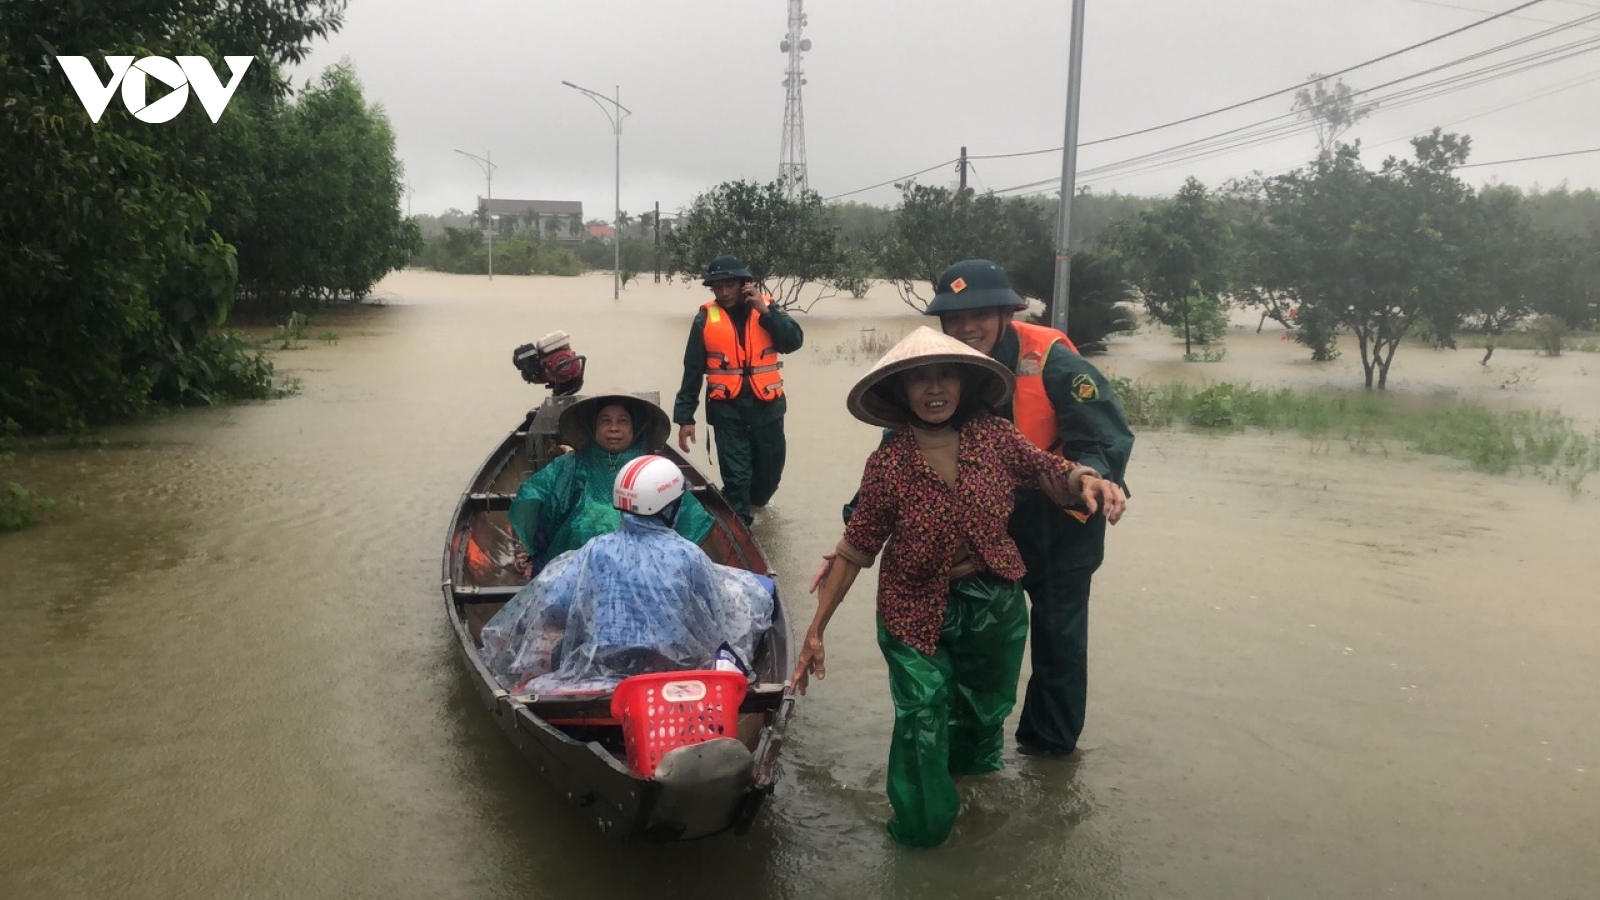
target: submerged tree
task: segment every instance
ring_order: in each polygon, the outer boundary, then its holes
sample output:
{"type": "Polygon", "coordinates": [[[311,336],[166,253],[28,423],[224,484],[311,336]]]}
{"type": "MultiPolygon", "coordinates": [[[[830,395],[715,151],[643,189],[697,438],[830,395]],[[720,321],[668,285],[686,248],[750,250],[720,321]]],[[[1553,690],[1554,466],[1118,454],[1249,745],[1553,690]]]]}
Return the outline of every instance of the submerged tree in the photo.
{"type": "Polygon", "coordinates": [[[1344,145],[1305,168],[1268,181],[1266,191],[1270,221],[1280,231],[1287,260],[1287,285],[1300,298],[1304,315],[1319,316],[1347,328],[1357,340],[1367,388],[1384,389],[1397,346],[1420,323],[1438,335],[1450,335],[1471,307],[1473,289],[1468,261],[1473,194],[1453,173],[1467,158],[1470,140],[1437,131],[1413,140],[1413,160],[1388,159],[1377,173],[1362,166],[1358,148],[1344,145]]]}
{"type": "Polygon", "coordinates": [[[1157,202],[1134,218],[1113,227],[1110,243],[1124,263],[1130,281],[1140,290],[1148,313],[1158,321],[1183,333],[1186,357],[1192,354],[1197,337],[1203,342],[1209,337],[1195,332],[1206,311],[1223,303],[1222,295],[1227,283],[1227,224],[1222,217],[1216,201],[1199,181],[1191,177],[1174,198],[1157,202]]]}

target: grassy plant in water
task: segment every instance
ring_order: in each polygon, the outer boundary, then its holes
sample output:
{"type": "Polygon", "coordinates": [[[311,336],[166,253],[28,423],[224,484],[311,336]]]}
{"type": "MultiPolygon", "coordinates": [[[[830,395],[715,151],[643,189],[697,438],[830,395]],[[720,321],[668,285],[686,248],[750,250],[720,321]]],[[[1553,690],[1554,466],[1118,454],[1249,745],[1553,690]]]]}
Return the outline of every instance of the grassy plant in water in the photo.
{"type": "Polygon", "coordinates": [[[1212,431],[1232,431],[1247,428],[1292,432],[1310,439],[1339,439],[1358,451],[1387,447],[1385,441],[1402,441],[1418,452],[1459,459],[1480,472],[1498,476],[1513,471],[1540,476],[1578,495],[1587,476],[1600,470],[1600,433],[1584,434],[1568,417],[1550,411],[1496,410],[1472,401],[1419,404],[1368,392],[1323,391],[1309,392],[1224,383],[1198,388],[1179,383],[1156,383],[1119,378],[1112,381],[1130,424],[1136,428],[1157,429],[1180,425],[1212,431]]]}
{"type": "Polygon", "coordinates": [[[1184,362],[1222,362],[1226,357],[1226,349],[1221,347],[1205,348],[1198,352],[1190,352],[1183,355],[1184,362]]]}
{"type": "Polygon", "coordinates": [[[50,510],[57,506],[55,501],[38,495],[18,484],[11,482],[0,488],[0,533],[18,531],[33,524],[37,513],[50,510]]]}
{"type": "Polygon", "coordinates": [[[296,311],[289,315],[284,325],[279,326],[275,339],[280,341],[280,350],[298,349],[298,345],[305,337],[309,321],[308,317],[302,312],[296,311]]]}

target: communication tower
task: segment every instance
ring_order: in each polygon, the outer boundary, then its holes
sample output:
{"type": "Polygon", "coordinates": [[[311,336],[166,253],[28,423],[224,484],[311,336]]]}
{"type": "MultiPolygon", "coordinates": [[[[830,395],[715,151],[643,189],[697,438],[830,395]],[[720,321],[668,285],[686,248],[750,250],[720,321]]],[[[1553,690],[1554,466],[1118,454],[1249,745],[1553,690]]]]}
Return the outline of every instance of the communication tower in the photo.
{"type": "Polygon", "coordinates": [[[786,98],[779,173],[779,180],[788,196],[794,196],[809,189],[807,170],[802,99],[802,88],[806,82],[803,76],[802,54],[811,49],[811,40],[802,37],[802,30],[808,20],[802,9],[803,0],[788,0],[788,28],[779,48],[788,56],[788,68],[783,83],[786,88],[786,98]]]}

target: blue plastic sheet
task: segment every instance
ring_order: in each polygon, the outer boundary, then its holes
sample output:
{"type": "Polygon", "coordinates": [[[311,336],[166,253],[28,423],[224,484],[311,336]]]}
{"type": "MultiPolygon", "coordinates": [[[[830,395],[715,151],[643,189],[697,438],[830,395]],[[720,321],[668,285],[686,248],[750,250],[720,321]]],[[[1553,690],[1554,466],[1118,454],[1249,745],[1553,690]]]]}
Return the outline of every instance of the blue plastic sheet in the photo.
{"type": "Polygon", "coordinates": [[[509,689],[542,692],[610,689],[628,675],[712,667],[719,646],[725,642],[747,660],[753,660],[757,642],[772,622],[774,602],[770,579],[712,562],[700,548],[657,521],[624,514],[620,530],[594,538],[579,549],[557,557],[486,624],[482,632],[483,657],[491,672],[509,689]]]}

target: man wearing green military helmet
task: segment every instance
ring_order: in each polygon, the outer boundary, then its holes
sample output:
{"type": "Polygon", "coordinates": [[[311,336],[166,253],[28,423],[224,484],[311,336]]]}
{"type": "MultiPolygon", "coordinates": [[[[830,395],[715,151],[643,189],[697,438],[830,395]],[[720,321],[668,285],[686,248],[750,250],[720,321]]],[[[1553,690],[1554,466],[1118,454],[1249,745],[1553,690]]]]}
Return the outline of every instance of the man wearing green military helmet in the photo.
{"type": "Polygon", "coordinates": [[[804,342],[800,325],[757,286],[755,276],[738,256],[721,255],[709,263],[702,283],[712,289],[714,299],[702,305],[692,324],[684,356],[684,374],[674,406],[673,421],[679,425],[678,445],[685,454],[696,440],[695,417],[702,379],[706,385],[706,419],[713,431],[726,500],[747,523],[752,520],[752,508],[766,505],[777,489],[786,460],[786,441],[783,429],[786,406],[779,354],[797,352],[804,342]]]}
{"type": "MultiPolygon", "coordinates": [[[[998,264],[974,258],[951,265],[940,277],[926,314],[939,316],[943,331],[1012,369],[1018,386],[1009,409],[1001,409],[1035,445],[1094,469],[1126,490],[1125,473],[1134,438],[1108,380],[1057,330],[1011,320],[1027,307],[998,264]]],[[[1023,752],[1062,756],[1075,750],[1084,724],[1087,678],[1088,603],[1092,578],[1104,557],[1106,519],[1102,516],[1084,517],[1063,511],[1040,491],[1020,490],[1008,530],[1022,554],[1027,573],[1022,581],[1031,601],[1031,671],[1016,737],[1023,752]]]]}

